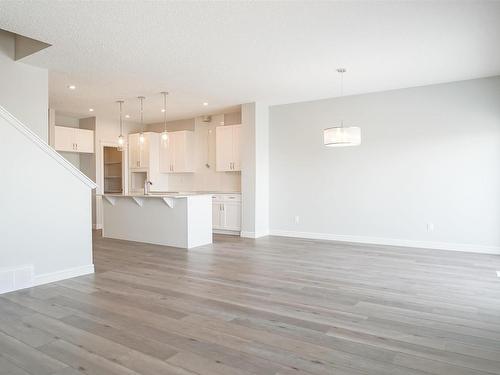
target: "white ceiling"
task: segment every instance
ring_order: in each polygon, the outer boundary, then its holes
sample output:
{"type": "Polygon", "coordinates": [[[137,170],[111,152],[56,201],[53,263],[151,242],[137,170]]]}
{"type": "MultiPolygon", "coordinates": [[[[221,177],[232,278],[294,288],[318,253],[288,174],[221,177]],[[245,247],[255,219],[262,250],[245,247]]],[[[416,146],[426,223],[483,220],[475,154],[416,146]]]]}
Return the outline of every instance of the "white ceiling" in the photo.
{"type": "Polygon", "coordinates": [[[0,28],[51,43],[52,47],[22,61],[50,69],[50,105],[63,112],[86,115],[90,107],[95,108],[95,115],[116,118],[117,106],[114,101],[122,97],[126,100],[125,111],[137,119],[138,105],[135,96],[146,95],[145,118],[147,122],[162,120],[160,91],[169,90],[169,117],[173,119],[220,111],[245,102],[258,101],[278,104],[332,97],[339,95],[337,67],[346,67],[345,94],[353,94],[475,78],[500,74],[500,2],[471,1],[467,2],[430,1],[402,2],[220,2],[64,1],[0,1],[0,28]],[[67,89],[68,84],[75,84],[78,88],[74,92],[67,89]],[[209,103],[208,107],[201,106],[204,101],[209,103]]]}

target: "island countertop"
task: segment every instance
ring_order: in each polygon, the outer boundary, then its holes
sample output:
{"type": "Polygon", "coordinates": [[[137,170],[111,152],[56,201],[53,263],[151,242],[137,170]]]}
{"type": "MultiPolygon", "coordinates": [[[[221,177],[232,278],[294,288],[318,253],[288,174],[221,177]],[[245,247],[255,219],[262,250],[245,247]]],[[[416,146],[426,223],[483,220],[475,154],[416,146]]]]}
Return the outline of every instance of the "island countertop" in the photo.
{"type": "Polygon", "coordinates": [[[102,196],[113,197],[123,197],[154,198],[183,198],[195,196],[212,195],[211,193],[203,192],[204,193],[198,192],[152,192],[148,194],[140,193],[131,193],[127,194],[115,193],[108,193],[102,194],[102,196]]]}

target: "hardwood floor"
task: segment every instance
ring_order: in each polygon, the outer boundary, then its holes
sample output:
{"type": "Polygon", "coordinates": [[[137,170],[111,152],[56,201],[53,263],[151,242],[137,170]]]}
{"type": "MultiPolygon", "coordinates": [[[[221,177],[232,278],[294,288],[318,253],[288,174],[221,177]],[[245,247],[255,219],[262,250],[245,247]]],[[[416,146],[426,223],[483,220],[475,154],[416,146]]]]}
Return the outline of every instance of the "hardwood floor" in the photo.
{"type": "Polygon", "coordinates": [[[187,251],[159,246],[105,239],[96,234],[94,244],[96,274],[16,292],[0,296],[0,374],[66,375],[77,374],[207,374],[211,375],[376,374],[438,374],[455,375],[500,374],[500,281],[495,271],[500,269],[500,256],[340,243],[272,237],[253,240],[218,235],[214,244],[187,251]]]}

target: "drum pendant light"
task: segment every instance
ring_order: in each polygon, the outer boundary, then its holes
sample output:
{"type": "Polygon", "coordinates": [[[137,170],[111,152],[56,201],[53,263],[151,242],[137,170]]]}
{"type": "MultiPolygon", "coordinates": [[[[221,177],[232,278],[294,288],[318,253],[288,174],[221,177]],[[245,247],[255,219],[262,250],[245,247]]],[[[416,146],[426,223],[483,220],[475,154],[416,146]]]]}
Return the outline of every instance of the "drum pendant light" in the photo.
{"type": "MultiPolygon", "coordinates": [[[[332,127],[324,129],[324,133],[323,135],[324,141],[324,145],[328,147],[336,147],[355,146],[360,145],[361,141],[361,129],[358,127],[354,127],[350,126],[348,127],[344,126],[344,121],[342,120],[340,126],[332,127]]],[[[344,96],[343,95],[343,76],[346,71],[343,67],[336,70],[341,76],[341,82],[340,97],[344,96]]]]}

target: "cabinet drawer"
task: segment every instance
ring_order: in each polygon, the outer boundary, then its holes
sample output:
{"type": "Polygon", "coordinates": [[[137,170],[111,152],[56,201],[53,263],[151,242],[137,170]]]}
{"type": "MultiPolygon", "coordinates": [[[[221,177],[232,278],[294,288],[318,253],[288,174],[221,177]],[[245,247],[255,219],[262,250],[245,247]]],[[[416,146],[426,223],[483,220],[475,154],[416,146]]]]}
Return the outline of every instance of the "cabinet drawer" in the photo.
{"type": "Polygon", "coordinates": [[[225,194],[223,195],[222,196],[222,200],[226,202],[241,202],[241,195],[239,194],[225,194]]]}

